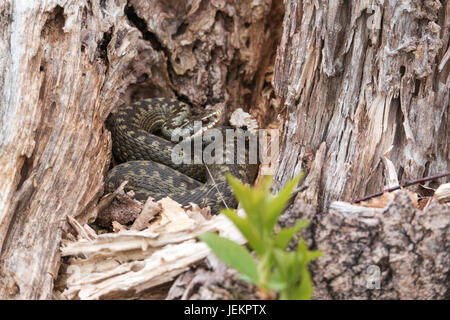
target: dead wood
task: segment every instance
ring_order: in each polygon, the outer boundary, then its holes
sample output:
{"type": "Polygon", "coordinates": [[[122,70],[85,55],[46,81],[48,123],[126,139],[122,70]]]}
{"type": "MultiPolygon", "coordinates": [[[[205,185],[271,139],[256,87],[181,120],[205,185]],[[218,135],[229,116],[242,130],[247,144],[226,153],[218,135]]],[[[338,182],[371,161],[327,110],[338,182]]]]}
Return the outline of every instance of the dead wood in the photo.
{"type": "MultiPolygon", "coordinates": [[[[188,245],[193,255],[184,256],[171,264],[173,268],[151,278],[139,278],[149,266],[161,265],[161,259],[138,245],[169,245],[179,239],[164,225],[172,218],[169,210],[142,239],[139,231],[126,231],[125,221],[112,223],[117,235],[97,235],[86,225],[104,209],[96,204],[103,192],[103,180],[111,159],[111,140],[104,124],[109,114],[129,102],[148,97],[176,97],[192,104],[195,109],[224,108],[226,116],[239,107],[251,113],[261,127],[280,128],[283,133],[275,176],[278,189],[301,169],[307,172],[304,184],[293,205],[283,214],[280,225],[288,225],[300,216],[312,220],[311,228],[304,234],[310,246],[324,251],[324,257],[311,266],[316,287],[315,298],[448,298],[448,257],[449,221],[448,206],[431,199],[423,211],[413,207],[403,192],[398,193],[385,210],[335,204],[334,200],[349,201],[402,182],[448,171],[450,76],[449,25],[450,3],[439,1],[287,1],[111,0],[30,2],[5,0],[0,5],[0,207],[0,299],[113,298],[138,292],[138,297],[161,297],[169,282],[210,253],[194,241],[188,245]],[[63,251],[87,276],[83,289],[60,264],[60,243],[65,231],[66,237],[63,251]],[[107,276],[89,269],[105,257],[88,258],[105,249],[109,254],[123,260],[124,266],[104,264],[105,270],[116,270],[107,276]],[[125,238],[134,255],[119,254],[119,247],[103,241],[125,238]],[[367,275],[373,275],[379,269],[380,289],[367,289],[367,275]],[[59,270],[62,275],[56,284],[65,295],[52,292],[59,270]],[[118,276],[122,271],[136,274],[134,279],[118,276]],[[116,286],[123,283],[130,284],[117,295],[116,286]],[[81,245],[83,239],[93,241],[97,245],[81,245]],[[131,232],[132,236],[122,238],[121,232],[131,232]]],[[[209,266],[191,285],[185,278],[186,292],[182,298],[220,297],[207,288],[215,283],[215,266],[209,266]]],[[[423,196],[448,179],[424,185],[412,190],[423,196]]],[[[182,254],[167,247],[173,257],[182,254]]],[[[190,220],[182,218],[180,225],[187,226],[190,220]]],[[[173,288],[171,297],[180,298],[173,288]]],[[[228,279],[234,284],[232,271],[228,279]]]]}
{"type": "Polygon", "coordinates": [[[255,82],[259,88],[267,84],[265,76],[274,57],[278,29],[265,27],[282,19],[279,5],[272,5],[271,1],[253,2],[209,1],[135,1],[117,0],[69,1],[61,5],[59,1],[33,2],[20,2],[7,0],[0,3],[0,54],[3,58],[0,62],[0,210],[0,299],[39,299],[52,297],[53,282],[59,272],[59,247],[67,216],[83,217],[92,211],[103,191],[103,178],[109,167],[111,142],[109,133],[103,125],[108,114],[124,104],[145,97],[178,97],[191,103],[198,109],[208,107],[247,108],[260,98],[258,90],[253,90],[255,82]]]}

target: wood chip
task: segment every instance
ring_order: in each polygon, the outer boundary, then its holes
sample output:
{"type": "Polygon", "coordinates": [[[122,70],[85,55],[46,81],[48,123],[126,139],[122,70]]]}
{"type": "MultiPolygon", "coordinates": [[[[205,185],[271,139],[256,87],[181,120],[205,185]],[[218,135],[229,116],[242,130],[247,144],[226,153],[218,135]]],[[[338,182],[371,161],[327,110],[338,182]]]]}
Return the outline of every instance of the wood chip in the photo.
{"type": "Polygon", "coordinates": [[[445,203],[450,202],[450,183],[446,183],[439,186],[437,190],[435,191],[434,198],[435,198],[441,203],[445,203]]]}
{"type": "Polygon", "coordinates": [[[149,225],[149,221],[155,217],[155,215],[159,213],[162,209],[162,207],[160,203],[156,202],[153,198],[149,197],[144,205],[144,206],[141,212],[132,225],[130,229],[139,231],[144,229],[149,225]]]}
{"type": "Polygon", "coordinates": [[[61,256],[70,257],[67,271],[59,276],[63,281],[62,285],[65,289],[62,293],[62,298],[73,299],[98,299],[127,298],[138,295],[144,291],[172,281],[180,274],[209,255],[211,251],[206,244],[195,239],[202,233],[216,231],[220,234],[241,244],[245,243],[245,239],[229,220],[223,215],[214,216],[209,219],[198,219],[198,216],[192,217],[182,209],[180,205],[168,197],[157,202],[162,209],[161,218],[141,231],[119,229],[117,233],[107,233],[99,235],[94,240],[82,239],[75,241],[64,240],[61,250],[61,256]]]}

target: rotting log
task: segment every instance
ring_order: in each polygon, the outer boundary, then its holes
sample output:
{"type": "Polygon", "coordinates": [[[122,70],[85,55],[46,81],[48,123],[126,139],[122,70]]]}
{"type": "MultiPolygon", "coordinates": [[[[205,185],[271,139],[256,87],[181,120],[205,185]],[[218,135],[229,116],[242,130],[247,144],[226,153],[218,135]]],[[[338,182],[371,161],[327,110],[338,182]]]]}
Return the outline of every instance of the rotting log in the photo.
{"type": "Polygon", "coordinates": [[[248,110],[250,105],[260,105],[259,116],[263,121],[266,98],[260,96],[260,91],[270,85],[268,74],[274,58],[278,28],[272,27],[282,19],[282,5],[269,0],[254,2],[226,1],[173,1],[157,0],[153,1],[113,0],[69,1],[51,0],[40,2],[6,0],[0,3],[0,176],[0,299],[52,299],[53,282],[59,270],[59,247],[67,215],[75,216],[82,224],[86,222],[86,213],[92,210],[103,190],[103,178],[110,161],[110,136],[104,125],[107,116],[122,105],[141,98],[166,96],[188,101],[198,110],[204,107],[234,109],[241,107],[248,110]]]}
{"type": "MultiPolygon", "coordinates": [[[[435,1],[372,2],[324,1],[168,1],[107,0],[30,2],[6,0],[0,4],[0,179],[0,299],[35,299],[52,298],[53,281],[59,269],[59,246],[67,215],[75,216],[82,224],[86,222],[85,214],[92,210],[102,192],[103,177],[110,163],[110,135],[103,125],[109,113],[122,105],[141,98],[162,96],[173,97],[189,102],[196,108],[224,108],[227,114],[239,107],[249,110],[264,127],[277,119],[283,126],[283,140],[275,178],[279,187],[301,169],[307,169],[306,190],[298,194],[293,206],[283,215],[282,225],[300,217],[311,219],[312,227],[306,237],[310,245],[325,251],[325,258],[313,266],[317,298],[436,298],[449,297],[442,287],[449,284],[439,277],[449,270],[428,269],[427,251],[440,259],[434,266],[448,265],[448,248],[438,239],[448,239],[448,215],[445,207],[433,206],[431,216],[442,220],[439,228],[431,221],[414,221],[415,217],[427,218],[399,197],[401,206],[392,203],[386,217],[377,213],[377,225],[366,226],[357,218],[344,216],[341,211],[326,215],[333,199],[350,200],[382,189],[387,182],[386,163],[392,163],[400,180],[407,180],[448,170],[448,123],[450,55],[449,42],[450,3],[435,1]],[[351,274],[334,266],[331,257],[347,262],[362,254],[372,257],[372,263],[384,267],[387,290],[374,295],[351,286],[342,286],[351,274]],[[395,261],[403,255],[367,246],[377,254],[371,256],[360,247],[362,241],[372,241],[382,231],[388,238],[380,240],[380,248],[388,248],[392,239],[397,251],[409,241],[416,247],[404,256],[417,267],[406,270],[395,261]],[[392,270],[402,275],[401,281],[417,280],[414,291],[404,291],[392,276],[392,270]],[[420,247],[422,230],[436,252],[420,247]],[[340,250],[328,252],[336,233],[342,246],[340,250]],[[315,208],[309,211],[300,205],[303,200],[315,208]],[[406,234],[393,232],[403,227],[406,234]]],[[[363,272],[368,260],[357,267],[363,272]]]]}

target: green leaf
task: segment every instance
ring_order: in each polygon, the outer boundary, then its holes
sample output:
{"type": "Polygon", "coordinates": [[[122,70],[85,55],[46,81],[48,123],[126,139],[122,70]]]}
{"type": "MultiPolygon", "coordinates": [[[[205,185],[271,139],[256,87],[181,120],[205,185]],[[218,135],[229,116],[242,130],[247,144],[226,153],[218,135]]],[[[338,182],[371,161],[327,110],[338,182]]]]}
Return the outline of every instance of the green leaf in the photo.
{"type": "Polygon", "coordinates": [[[236,198],[239,202],[246,213],[248,219],[257,230],[262,230],[262,221],[261,217],[262,203],[261,194],[254,188],[249,187],[242,183],[236,178],[230,174],[227,174],[227,178],[231,188],[236,198]]]}
{"type": "Polygon", "coordinates": [[[279,249],[274,249],[273,253],[276,263],[276,269],[279,273],[280,281],[288,283],[287,282],[289,270],[288,269],[289,265],[288,261],[289,257],[289,253],[279,249]]]}
{"type": "Polygon", "coordinates": [[[293,252],[287,252],[279,248],[274,248],[274,255],[276,263],[276,270],[279,270],[281,282],[285,282],[289,285],[280,290],[280,299],[298,299],[302,300],[309,299],[312,295],[312,284],[308,268],[308,263],[320,255],[321,253],[317,251],[309,251],[306,244],[303,239],[300,239],[297,250],[293,252]]]}
{"type": "Polygon", "coordinates": [[[288,284],[283,279],[280,273],[279,269],[275,268],[272,272],[269,283],[269,287],[273,290],[278,291],[282,290],[288,287],[288,284]]]}
{"type": "Polygon", "coordinates": [[[268,200],[266,212],[264,216],[264,226],[267,232],[271,233],[276,224],[281,213],[282,213],[291,197],[294,190],[300,181],[303,177],[303,172],[302,172],[288,182],[282,190],[278,192],[278,194],[269,201],[268,200]]]}
{"type": "Polygon", "coordinates": [[[297,250],[297,254],[301,254],[303,260],[304,259],[305,259],[305,263],[309,263],[311,261],[316,259],[321,256],[322,256],[322,252],[320,251],[309,251],[309,250],[304,240],[302,239],[301,239],[298,244],[297,250]]]}
{"type": "Polygon", "coordinates": [[[274,238],[274,242],[275,246],[281,249],[285,249],[295,234],[296,234],[302,229],[308,226],[309,222],[305,220],[298,220],[294,226],[295,227],[281,229],[276,235],[274,238]]]}
{"type": "Polygon", "coordinates": [[[272,251],[269,247],[261,258],[260,256],[258,267],[259,283],[262,285],[263,289],[269,289],[269,284],[274,263],[274,258],[272,252],[272,251]]]}
{"type": "Polygon", "coordinates": [[[291,299],[302,300],[310,300],[313,293],[313,289],[312,282],[306,265],[302,270],[300,284],[292,291],[294,291],[292,295],[291,299]]]}
{"type": "Polygon", "coordinates": [[[321,251],[308,251],[307,256],[307,263],[320,257],[323,255],[321,251]]]}
{"type": "Polygon", "coordinates": [[[296,252],[293,252],[295,259],[295,265],[298,266],[294,269],[290,279],[288,280],[294,283],[299,281],[303,281],[305,276],[309,277],[309,273],[308,266],[309,262],[321,256],[321,251],[309,251],[305,242],[302,238],[299,242],[296,252]]]}
{"type": "Polygon", "coordinates": [[[211,249],[218,258],[247,277],[256,284],[258,283],[258,276],[257,265],[253,257],[246,248],[226,238],[221,237],[215,233],[208,232],[199,236],[199,239],[205,242],[211,249]]]}
{"type": "Polygon", "coordinates": [[[277,262],[275,270],[279,271],[280,275],[280,282],[286,284],[285,288],[280,289],[280,299],[284,300],[289,299],[295,299],[292,297],[295,287],[298,282],[293,276],[296,270],[296,269],[300,267],[296,262],[295,258],[295,254],[291,252],[287,252],[280,249],[275,249],[274,254],[277,262]]]}
{"type": "Polygon", "coordinates": [[[236,210],[232,209],[223,209],[221,212],[225,214],[233,223],[246,239],[252,249],[256,252],[258,256],[263,256],[265,249],[259,234],[255,231],[253,227],[250,223],[248,219],[243,218],[238,215],[236,210]]]}
{"type": "Polygon", "coordinates": [[[293,179],[275,196],[271,192],[272,176],[264,176],[256,187],[247,186],[231,175],[226,176],[236,197],[246,213],[246,217],[240,217],[235,209],[226,209],[222,211],[234,224],[247,240],[250,247],[256,252],[258,259],[254,259],[246,247],[239,245],[228,239],[221,237],[214,233],[203,234],[200,239],[206,242],[217,256],[226,263],[240,272],[243,279],[255,283],[261,290],[278,291],[280,299],[309,299],[312,295],[312,283],[307,264],[321,255],[319,251],[309,251],[304,240],[300,240],[296,250],[292,252],[286,251],[286,247],[292,239],[300,230],[308,225],[307,221],[299,220],[293,227],[282,229],[275,234],[273,230],[281,213],[285,208],[295,188],[304,174],[300,174],[293,179]]]}

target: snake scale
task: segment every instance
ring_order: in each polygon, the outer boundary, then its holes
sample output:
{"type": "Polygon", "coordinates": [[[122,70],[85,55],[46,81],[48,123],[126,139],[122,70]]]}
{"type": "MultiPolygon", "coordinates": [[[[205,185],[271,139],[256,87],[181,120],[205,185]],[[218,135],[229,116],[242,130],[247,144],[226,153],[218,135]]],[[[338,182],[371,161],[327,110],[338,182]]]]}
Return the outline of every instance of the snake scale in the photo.
{"type": "MultiPolygon", "coordinates": [[[[214,127],[224,130],[225,127],[217,126],[221,114],[212,112],[196,117],[192,116],[189,105],[177,100],[166,98],[153,98],[139,101],[122,108],[112,119],[109,128],[111,132],[113,144],[113,153],[116,160],[122,163],[109,170],[105,180],[105,193],[112,192],[124,181],[128,181],[125,187],[125,191],[133,190],[138,201],[145,202],[149,196],[158,200],[167,196],[184,206],[195,203],[201,206],[209,205],[213,214],[217,214],[225,205],[229,207],[236,207],[237,203],[226,180],[227,171],[245,183],[252,183],[256,174],[257,165],[243,164],[209,164],[206,169],[205,164],[176,164],[172,162],[171,154],[175,145],[170,139],[171,134],[178,128],[192,129],[194,120],[202,120],[202,130],[194,133],[196,135],[202,134],[207,130],[214,127]]],[[[224,139],[224,147],[222,153],[230,151],[224,139]]]]}

